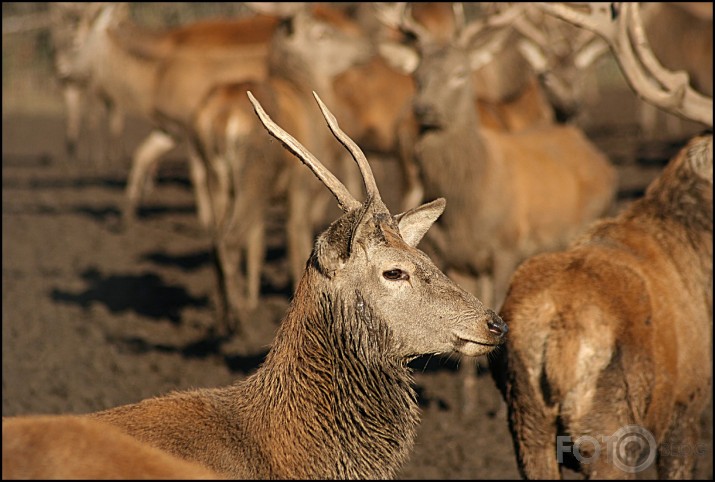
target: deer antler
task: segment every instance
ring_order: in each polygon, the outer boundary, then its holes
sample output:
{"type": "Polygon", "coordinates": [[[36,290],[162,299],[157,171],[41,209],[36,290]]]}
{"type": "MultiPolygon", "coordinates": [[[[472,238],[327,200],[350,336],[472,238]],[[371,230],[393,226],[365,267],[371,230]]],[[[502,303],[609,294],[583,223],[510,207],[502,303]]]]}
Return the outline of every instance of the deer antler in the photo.
{"type": "MultiPolygon", "coordinates": [[[[489,15],[485,18],[481,19],[473,20],[468,24],[464,25],[457,29],[458,35],[457,41],[466,46],[478,35],[482,33],[485,29],[495,28],[499,29],[507,27],[512,27],[518,18],[524,14],[524,5],[517,3],[509,6],[505,9],[494,14],[489,15]]],[[[492,42],[490,48],[500,48],[503,41],[503,38],[498,42],[492,42]]],[[[463,13],[456,18],[465,18],[463,13]]]]}
{"type": "Polygon", "coordinates": [[[319,97],[316,92],[312,92],[330,129],[334,135],[348,150],[358,165],[363,179],[368,199],[380,199],[380,195],[378,189],[374,176],[367,160],[363,152],[355,142],[346,134],[341,130],[335,117],[328,109],[319,97]]]}
{"type": "Polygon", "coordinates": [[[378,1],[374,6],[376,16],[383,24],[414,36],[419,42],[431,40],[432,36],[428,29],[419,24],[411,15],[410,8],[406,2],[396,2],[393,6],[388,6],[378,1]]]}
{"type": "Polygon", "coordinates": [[[310,168],[313,173],[326,185],[336,198],[341,209],[346,212],[361,206],[362,204],[352,196],[344,185],[309,151],[298,141],[275,123],[267,114],[258,101],[249,90],[247,94],[253,106],[256,113],[266,129],[270,134],[278,140],[291,152],[310,168]]]}
{"type": "Polygon", "coordinates": [[[683,71],[672,72],[662,66],[651,50],[643,29],[638,2],[623,2],[621,3],[587,3],[588,12],[578,10],[564,4],[536,3],[543,11],[584,28],[594,31],[607,41],[632,89],[644,100],[656,106],[685,118],[697,121],[713,127],[713,98],[702,95],[690,87],[688,74],[683,71]]]}

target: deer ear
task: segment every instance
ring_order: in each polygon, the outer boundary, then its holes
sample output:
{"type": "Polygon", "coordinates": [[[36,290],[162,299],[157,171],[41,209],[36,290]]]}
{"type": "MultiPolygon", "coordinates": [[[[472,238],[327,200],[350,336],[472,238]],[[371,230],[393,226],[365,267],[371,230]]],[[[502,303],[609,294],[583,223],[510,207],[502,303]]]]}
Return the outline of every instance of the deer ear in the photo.
{"type": "Polygon", "coordinates": [[[378,52],[391,67],[406,75],[412,74],[419,63],[419,55],[414,48],[396,42],[384,41],[378,45],[378,52]]]}
{"type": "Polygon", "coordinates": [[[351,215],[343,216],[334,222],[322,233],[318,237],[315,244],[312,258],[310,262],[314,264],[321,273],[330,278],[334,276],[336,272],[342,269],[345,265],[350,256],[349,252],[353,235],[353,230],[354,216],[359,213],[356,212],[351,215]]]}
{"type": "Polygon", "coordinates": [[[427,203],[395,216],[403,240],[410,246],[416,247],[422,238],[435,221],[437,220],[444,210],[446,205],[446,200],[443,198],[439,198],[429,203],[427,203]]]}

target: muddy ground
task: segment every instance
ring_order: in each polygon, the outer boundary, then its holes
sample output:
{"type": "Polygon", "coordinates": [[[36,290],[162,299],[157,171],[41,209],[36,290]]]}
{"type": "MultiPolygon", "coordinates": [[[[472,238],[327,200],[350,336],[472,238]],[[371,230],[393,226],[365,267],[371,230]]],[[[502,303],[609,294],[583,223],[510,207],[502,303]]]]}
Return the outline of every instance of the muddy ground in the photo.
{"type": "MultiPolygon", "coordinates": [[[[107,163],[83,149],[80,162],[70,163],[64,154],[62,116],[3,115],[2,198],[2,416],[36,413],[82,413],[133,402],[173,390],[226,385],[253,372],[262,361],[290,297],[279,211],[270,232],[270,259],[263,278],[264,304],[252,321],[254,339],[249,343],[239,339],[221,340],[209,335],[214,322],[214,279],[209,240],[198,226],[182,150],[170,154],[160,168],[157,184],[147,198],[136,224],[124,231],[116,229],[129,162],[107,163]]],[[[505,479],[519,478],[501,399],[488,373],[486,358],[478,361],[477,409],[462,415],[457,356],[420,359],[414,362],[416,384],[423,415],[414,452],[398,476],[407,479],[505,479]]],[[[637,197],[682,143],[682,139],[660,139],[645,143],[631,119],[632,95],[628,92],[598,105],[588,131],[595,142],[609,154],[621,173],[621,195],[615,211],[637,197]]],[[[704,418],[697,477],[712,480],[712,404],[704,418]]],[[[136,145],[146,126],[132,121],[128,134],[127,153],[136,145]]],[[[638,475],[652,479],[652,470],[638,475]]],[[[390,172],[389,164],[378,169],[390,172]]]]}

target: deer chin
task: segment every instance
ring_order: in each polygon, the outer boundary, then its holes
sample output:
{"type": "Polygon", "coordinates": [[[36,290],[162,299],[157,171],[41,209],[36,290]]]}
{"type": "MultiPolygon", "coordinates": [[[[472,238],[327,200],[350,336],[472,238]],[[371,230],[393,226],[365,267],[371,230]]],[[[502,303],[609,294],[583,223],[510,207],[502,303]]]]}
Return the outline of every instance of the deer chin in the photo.
{"type": "Polygon", "coordinates": [[[455,334],[455,339],[453,343],[454,349],[457,352],[463,355],[475,357],[478,356],[488,354],[498,346],[502,344],[502,340],[495,339],[494,341],[486,341],[482,340],[478,341],[470,337],[463,337],[455,334]]]}

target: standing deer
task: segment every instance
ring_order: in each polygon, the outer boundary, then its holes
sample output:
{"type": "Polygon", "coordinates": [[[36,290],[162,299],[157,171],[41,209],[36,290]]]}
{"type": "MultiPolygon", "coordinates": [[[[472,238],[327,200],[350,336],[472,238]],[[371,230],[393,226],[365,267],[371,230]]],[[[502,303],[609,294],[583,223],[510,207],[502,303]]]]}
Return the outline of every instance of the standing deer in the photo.
{"type": "MultiPolygon", "coordinates": [[[[109,110],[111,151],[115,153],[118,139],[122,132],[125,114],[130,113],[150,121],[153,129],[135,150],[126,189],[126,201],[123,212],[125,225],[132,221],[143,192],[150,184],[152,172],[161,156],[173,149],[183,140],[182,126],[191,120],[198,103],[216,83],[265,78],[268,70],[267,63],[268,44],[280,20],[280,16],[263,14],[228,20],[206,20],[164,31],[157,31],[140,27],[130,20],[127,4],[90,3],[77,15],[76,28],[68,34],[66,28],[55,28],[58,46],[57,69],[65,79],[68,115],[68,147],[75,145],[79,127],[79,100],[82,89],[86,89],[104,99],[109,110]]],[[[196,190],[199,221],[206,227],[210,224],[209,203],[202,190],[196,190]]],[[[190,172],[195,186],[206,182],[203,165],[190,155],[190,172]]],[[[72,8],[58,5],[52,10],[58,12],[75,12],[72,8]]],[[[64,27],[66,22],[56,22],[64,27]]]]}
{"type": "MultiPolygon", "coordinates": [[[[559,462],[565,451],[558,437],[568,437],[580,455],[577,467],[590,478],[633,478],[656,460],[659,478],[692,478],[696,456],[693,452],[699,437],[700,417],[711,395],[712,371],[713,138],[711,134],[694,137],[669,163],[640,199],[631,204],[616,217],[595,222],[564,251],[537,255],[525,261],[515,272],[500,313],[511,329],[506,348],[491,364],[492,373],[506,401],[518,465],[524,478],[553,479],[561,477],[559,462]]],[[[687,79],[668,72],[658,62],[644,40],[637,2],[617,5],[590,4],[590,14],[558,4],[543,4],[545,11],[598,33],[609,43],[634,91],[646,100],[680,114],[712,124],[712,102],[689,87],[687,79]]]]}
{"type": "MultiPolygon", "coordinates": [[[[427,31],[415,23],[404,9],[400,26],[417,37],[417,49],[402,49],[394,62],[415,66],[413,73],[417,88],[412,107],[420,130],[414,149],[414,160],[418,165],[427,198],[445,195],[458,206],[441,220],[440,229],[429,239],[443,258],[447,271],[463,275],[475,275],[486,281],[486,288],[481,288],[479,297],[492,306],[498,306],[505,292],[508,278],[519,261],[536,252],[561,248],[591,221],[605,213],[614,198],[616,182],[615,171],[605,156],[575,127],[545,123],[512,132],[501,132],[485,127],[476,108],[470,80],[471,72],[485,62],[485,50],[478,45],[485,30],[485,24],[473,22],[458,29],[454,38],[448,43],[434,41],[427,31]]],[[[486,60],[494,54],[487,49],[486,60]]]]}
{"type": "MultiPolygon", "coordinates": [[[[554,112],[539,84],[537,77],[519,48],[520,36],[503,28],[478,47],[481,59],[471,74],[471,82],[474,92],[474,101],[482,126],[499,131],[518,131],[536,126],[554,124],[554,112]]],[[[419,125],[411,105],[416,92],[412,73],[419,59],[414,54],[403,55],[404,48],[391,40],[379,42],[380,58],[390,69],[389,82],[400,84],[394,90],[404,93],[402,98],[390,88],[383,96],[390,98],[374,107],[362,99],[350,85],[367,87],[380,94],[376,87],[384,76],[375,75],[374,62],[362,68],[371,77],[367,79],[360,69],[352,69],[343,88],[352,104],[361,106],[356,109],[367,121],[368,132],[384,145],[388,142],[393,142],[392,151],[398,157],[405,181],[405,192],[402,207],[406,209],[419,204],[425,192],[419,178],[419,170],[414,161],[414,145],[418,137],[419,125]],[[400,105],[391,109],[392,117],[378,116],[384,112],[384,105],[400,105]]],[[[410,6],[412,28],[419,30],[435,44],[449,42],[466,19],[462,3],[415,3],[410,6]]],[[[401,23],[406,7],[406,3],[399,3],[391,8],[379,3],[374,6],[376,16],[389,32],[400,32],[402,43],[410,43],[413,35],[409,29],[403,29],[401,23]]],[[[485,28],[493,24],[497,27],[515,20],[514,12],[522,10],[522,6],[515,8],[511,6],[508,11],[495,15],[485,12],[478,24],[485,28]]]]}
{"type": "Polygon", "coordinates": [[[368,162],[361,150],[339,127],[335,118],[319,98],[315,96],[332,133],[347,148],[360,169],[367,195],[363,202],[358,201],[336,177],[298,141],[275,124],[252,95],[248,95],[266,129],[307,166],[334,195],[344,213],[318,237],[294,297],[263,365],[251,376],[228,387],[179,392],[86,415],[115,426],[138,440],[232,478],[316,478],[331,479],[392,477],[408,457],[420,418],[407,362],[420,355],[456,351],[472,357],[488,353],[503,341],[507,328],[493,311],[448,279],[416,245],[445,207],[445,200],[439,199],[393,217],[382,201],[368,162]]]}
{"type": "Polygon", "coordinates": [[[315,180],[290,156],[261,134],[262,128],[246,98],[246,90],[253,89],[264,101],[272,98],[283,122],[290,126],[300,140],[309,145],[332,169],[342,163],[342,168],[354,170],[354,164],[347,165],[337,143],[319,126],[321,119],[313,107],[311,89],[317,86],[324,89],[328,98],[333,99],[331,86],[335,76],[367,56],[371,50],[355,25],[336,10],[316,7],[309,9],[299,7],[283,13],[284,23],[276,30],[269,56],[270,76],[261,82],[230,83],[216,86],[199,104],[195,119],[187,128],[193,146],[206,167],[207,183],[195,187],[205,192],[204,197],[210,200],[213,238],[217,256],[223,318],[229,330],[240,328],[239,323],[258,303],[261,270],[265,249],[263,238],[265,212],[272,197],[279,193],[285,193],[287,214],[286,234],[292,282],[298,283],[310,251],[315,228],[323,226],[329,199],[315,180]],[[247,282],[243,278],[241,259],[245,249],[247,282]],[[283,188],[275,189],[275,184],[281,184],[283,188]]]}

